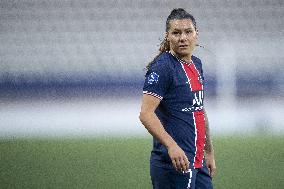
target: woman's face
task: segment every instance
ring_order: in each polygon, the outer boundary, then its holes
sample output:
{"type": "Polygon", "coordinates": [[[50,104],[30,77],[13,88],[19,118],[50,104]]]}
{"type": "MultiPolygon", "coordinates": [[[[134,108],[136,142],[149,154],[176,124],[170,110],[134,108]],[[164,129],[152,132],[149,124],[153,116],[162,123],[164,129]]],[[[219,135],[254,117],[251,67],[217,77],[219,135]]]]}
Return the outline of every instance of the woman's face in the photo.
{"type": "Polygon", "coordinates": [[[191,58],[192,52],[195,47],[197,44],[197,35],[198,37],[197,31],[196,31],[191,19],[182,19],[178,20],[172,20],[169,22],[170,26],[168,32],[166,33],[166,37],[170,44],[170,50],[174,53],[180,58],[191,58]]]}

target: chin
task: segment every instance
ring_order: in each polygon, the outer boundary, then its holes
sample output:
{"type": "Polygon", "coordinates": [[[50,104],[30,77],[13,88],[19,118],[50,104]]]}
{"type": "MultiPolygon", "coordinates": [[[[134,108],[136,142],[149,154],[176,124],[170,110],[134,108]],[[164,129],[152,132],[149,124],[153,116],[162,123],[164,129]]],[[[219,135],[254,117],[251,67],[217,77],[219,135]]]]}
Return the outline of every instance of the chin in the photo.
{"type": "Polygon", "coordinates": [[[177,54],[183,57],[186,56],[190,55],[192,53],[188,50],[181,50],[183,51],[178,51],[177,54]]]}

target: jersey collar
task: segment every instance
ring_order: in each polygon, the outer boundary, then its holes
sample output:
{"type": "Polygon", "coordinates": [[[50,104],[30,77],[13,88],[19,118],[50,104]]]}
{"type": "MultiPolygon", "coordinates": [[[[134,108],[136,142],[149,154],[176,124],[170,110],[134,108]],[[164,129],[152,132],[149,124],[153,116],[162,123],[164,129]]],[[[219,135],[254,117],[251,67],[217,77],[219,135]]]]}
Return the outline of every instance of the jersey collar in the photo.
{"type": "Polygon", "coordinates": [[[186,61],[180,59],[173,54],[169,51],[166,51],[170,54],[181,63],[189,65],[193,63],[192,59],[190,62],[186,62],[186,61]]]}

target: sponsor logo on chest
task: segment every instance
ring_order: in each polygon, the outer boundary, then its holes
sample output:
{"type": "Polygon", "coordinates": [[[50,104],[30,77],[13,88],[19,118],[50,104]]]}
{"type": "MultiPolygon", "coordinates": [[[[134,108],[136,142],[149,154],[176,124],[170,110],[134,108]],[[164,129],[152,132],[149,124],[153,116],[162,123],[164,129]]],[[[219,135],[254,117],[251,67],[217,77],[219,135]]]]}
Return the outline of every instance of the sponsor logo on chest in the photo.
{"type": "Polygon", "coordinates": [[[192,106],[190,107],[183,108],[182,111],[198,111],[203,109],[203,105],[204,93],[203,91],[198,91],[194,92],[194,93],[192,101],[192,106]]]}

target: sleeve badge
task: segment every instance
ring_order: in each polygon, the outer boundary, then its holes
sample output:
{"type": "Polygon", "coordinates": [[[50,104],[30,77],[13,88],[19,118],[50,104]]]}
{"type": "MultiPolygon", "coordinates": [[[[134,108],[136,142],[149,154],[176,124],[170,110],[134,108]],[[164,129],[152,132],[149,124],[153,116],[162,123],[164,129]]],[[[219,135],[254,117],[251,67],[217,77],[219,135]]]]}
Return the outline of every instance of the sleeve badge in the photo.
{"type": "Polygon", "coordinates": [[[148,76],[148,84],[151,84],[159,82],[158,81],[159,75],[157,73],[153,72],[148,76]]]}

